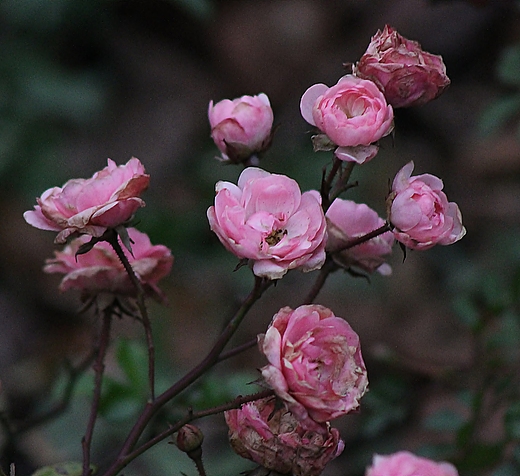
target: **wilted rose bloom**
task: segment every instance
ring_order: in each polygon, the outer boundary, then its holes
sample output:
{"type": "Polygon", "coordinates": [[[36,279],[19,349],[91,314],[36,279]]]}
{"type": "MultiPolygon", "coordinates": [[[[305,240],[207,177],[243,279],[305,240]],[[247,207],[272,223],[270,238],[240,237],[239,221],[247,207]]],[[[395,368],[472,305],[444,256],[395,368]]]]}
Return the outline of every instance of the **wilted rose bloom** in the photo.
{"type": "Polygon", "coordinates": [[[149,182],[149,175],[145,174],[144,167],[137,158],[133,158],[124,165],[118,166],[109,158],[107,167],[96,173],[89,179],[76,179],[70,180],[62,187],[56,187],[46,190],[38,200],[34,210],[25,212],[24,217],[27,223],[39,229],[59,232],[55,240],[56,243],[65,243],[67,237],[74,233],[87,234],[98,238],[109,228],[114,228],[128,221],[139,208],[144,206],[144,201],[138,196],[147,189],[149,182]]]}
{"type": "Polygon", "coordinates": [[[424,104],[438,97],[450,83],[442,57],[423,51],[419,43],[406,39],[387,24],[382,31],[378,31],[372,38],[371,42],[366,51],[354,68],[354,73],[361,78],[368,79],[376,83],[383,92],[387,100],[394,108],[416,106],[424,104]]]}
{"type": "Polygon", "coordinates": [[[411,176],[414,166],[414,162],[410,162],[398,172],[393,182],[392,191],[388,199],[389,219],[394,228],[393,232],[396,239],[409,248],[421,250],[426,250],[437,244],[446,245],[454,243],[462,238],[467,233],[463,226],[461,213],[456,203],[449,202],[444,192],[442,180],[430,174],[411,176]]]}
{"type": "Polygon", "coordinates": [[[264,467],[282,474],[290,474],[294,476],[319,476],[327,463],[340,455],[344,448],[344,443],[340,438],[338,430],[330,427],[326,424],[319,425],[316,431],[309,431],[303,428],[296,417],[284,408],[275,408],[275,399],[270,397],[244,404],[241,409],[225,411],[225,418],[229,428],[229,435],[231,446],[242,457],[250,459],[264,467]]]}
{"type": "Polygon", "coordinates": [[[368,467],[364,476],[410,476],[414,475],[429,476],[458,476],[458,472],[452,464],[445,462],[436,462],[429,459],[417,456],[409,452],[403,451],[386,456],[380,455],[374,455],[372,466],[368,467]]]}
{"type": "Polygon", "coordinates": [[[259,347],[270,363],[261,369],[264,379],[307,430],[316,429],[318,424],[337,418],[350,412],[358,407],[360,398],[364,395],[368,384],[366,369],[362,358],[359,337],[345,320],[335,316],[331,310],[319,305],[303,305],[294,310],[288,307],[282,308],[274,317],[265,335],[259,335],[259,347]]]}
{"type": "Polygon", "coordinates": [[[388,105],[383,95],[374,83],[351,75],[346,75],[340,79],[336,85],[330,88],[324,84],[317,84],[310,87],[301,98],[300,107],[303,118],[310,124],[315,126],[326,135],[335,144],[340,147],[336,152],[339,159],[361,163],[371,160],[376,153],[364,150],[360,159],[351,153],[354,147],[363,146],[368,146],[390,133],[393,128],[393,112],[392,107],[388,105]]]}
{"type": "MultiPolygon", "coordinates": [[[[66,245],[63,251],[55,251],[55,258],[47,260],[44,269],[45,273],[61,273],[65,275],[60,284],[60,291],[72,289],[80,290],[85,296],[92,296],[104,292],[116,294],[134,296],[136,291],[116,253],[108,243],[103,241],[95,244],[89,252],[75,256],[79,248],[90,240],[90,236],[82,235],[66,245]]],[[[157,285],[159,281],[170,273],[173,262],[173,257],[170,250],[166,246],[160,245],[152,245],[147,235],[133,228],[127,228],[128,234],[132,242],[133,256],[122,247],[135,273],[146,291],[155,297],[162,298],[162,294],[157,285]]]]}
{"type": "Polygon", "coordinates": [[[259,168],[249,167],[242,172],[236,185],[229,182],[217,182],[215,204],[208,209],[207,214],[211,228],[225,247],[239,258],[252,260],[254,275],[271,279],[279,279],[290,269],[299,268],[305,271],[310,271],[321,267],[325,259],[326,222],[321,206],[321,196],[315,191],[301,192],[297,182],[284,175],[271,174],[259,168]]]}
{"type": "Polygon", "coordinates": [[[351,248],[342,250],[345,245],[353,239],[366,235],[384,225],[384,220],[373,210],[365,204],[358,204],[352,201],[336,198],[326,212],[328,237],[326,250],[332,253],[335,261],[347,268],[353,266],[369,273],[376,271],[383,275],[388,275],[392,272],[391,268],[385,261],[384,256],[391,254],[394,241],[393,234],[389,231],[351,248]]]}
{"type": "Polygon", "coordinates": [[[247,160],[251,155],[260,153],[270,146],[271,138],[271,133],[273,122],[273,112],[267,95],[262,93],[256,96],[245,96],[232,100],[225,99],[215,104],[211,101],[209,105],[208,114],[211,130],[211,136],[225,159],[237,163],[247,160]]]}

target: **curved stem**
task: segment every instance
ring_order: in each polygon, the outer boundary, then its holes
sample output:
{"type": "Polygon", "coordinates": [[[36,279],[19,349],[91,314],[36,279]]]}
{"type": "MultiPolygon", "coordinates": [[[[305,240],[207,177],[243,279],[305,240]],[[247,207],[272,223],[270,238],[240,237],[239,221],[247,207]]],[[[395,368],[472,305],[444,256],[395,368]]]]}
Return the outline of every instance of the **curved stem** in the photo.
{"type": "Polygon", "coordinates": [[[102,329],[100,334],[98,350],[96,360],[93,367],[95,372],[95,379],[94,392],[91,406],[91,410],[85,435],[82,440],[83,454],[83,476],[88,476],[91,474],[90,461],[90,452],[93,433],[98,413],[100,400],[103,375],[105,367],[104,362],[108,347],[110,335],[110,331],[112,315],[112,310],[109,306],[104,312],[103,317],[102,329]]]}
{"type": "Polygon", "coordinates": [[[302,304],[312,304],[323,287],[328,277],[331,273],[335,271],[339,268],[330,256],[329,254],[326,260],[319,273],[315,283],[304,300],[302,304]]]}
{"type": "Polygon", "coordinates": [[[349,249],[353,247],[363,243],[386,232],[391,231],[390,223],[385,223],[380,227],[362,236],[348,241],[348,243],[334,251],[338,252],[349,249]]]}
{"type": "Polygon", "coordinates": [[[114,230],[108,230],[106,239],[113,248],[124,267],[137,293],[137,303],[145,332],[148,349],[148,375],[150,391],[150,397],[152,401],[155,399],[155,350],[153,341],[151,324],[145,303],[145,295],[144,290],[140,281],[137,277],[127,257],[124,253],[118,239],[118,233],[114,230]]]}
{"type": "MultiPolygon", "coordinates": [[[[165,391],[154,400],[148,403],[129,434],[117,458],[104,475],[105,476],[114,476],[126,466],[131,461],[143,451],[133,451],[138,440],[146,427],[156,413],[167,403],[194,382],[217,362],[222,351],[227,344],[250,309],[253,305],[271,285],[274,282],[261,278],[255,277],[255,284],[253,289],[233,317],[226,326],[211,350],[202,361],[173,385],[165,391]]],[[[148,444],[144,443],[139,449],[148,444]]]]}

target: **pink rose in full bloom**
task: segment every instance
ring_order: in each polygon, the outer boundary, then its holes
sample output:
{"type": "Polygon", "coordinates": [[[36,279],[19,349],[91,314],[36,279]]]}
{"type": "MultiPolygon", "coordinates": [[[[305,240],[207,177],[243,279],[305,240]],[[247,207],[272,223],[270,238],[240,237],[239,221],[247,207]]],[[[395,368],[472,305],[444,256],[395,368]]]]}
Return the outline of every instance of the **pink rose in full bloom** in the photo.
{"type": "Polygon", "coordinates": [[[366,391],[368,383],[365,365],[362,358],[359,337],[345,320],[335,316],[331,310],[319,305],[303,305],[294,310],[288,307],[282,308],[274,317],[265,335],[259,335],[259,347],[270,363],[260,370],[266,382],[286,404],[305,429],[314,430],[322,423],[346,414],[359,407],[359,401],[366,391]]]}
{"type": "Polygon", "coordinates": [[[113,228],[125,223],[133,216],[137,209],[144,206],[144,201],[138,196],[147,189],[149,182],[149,175],[145,174],[144,167],[137,158],[133,158],[124,165],[118,166],[109,158],[107,167],[96,173],[89,179],[76,179],[70,180],[62,187],[56,187],[46,190],[38,200],[34,210],[24,212],[24,217],[27,223],[39,229],[59,232],[55,240],[56,243],[65,243],[67,237],[74,233],[87,234],[98,238],[109,228],[113,228]]]}
{"type": "Polygon", "coordinates": [[[245,96],[232,100],[225,99],[215,104],[211,101],[209,105],[208,116],[211,128],[211,136],[222,154],[224,159],[236,163],[249,159],[252,155],[261,153],[268,148],[271,142],[271,134],[273,123],[273,112],[267,95],[263,93],[256,96],[245,96]]]}
{"type": "Polygon", "coordinates": [[[330,88],[324,84],[317,84],[310,87],[301,98],[300,107],[303,118],[310,124],[315,126],[327,136],[333,143],[339,147],[336,151],[336,156],[342,160],[364,163],[374,157],[377,152],[377,147],[372,144],[390,133],[393,129],[393,113],[392,106],[388,105],[382,93],[372,81],[365,80],[352,75],[346,75],[340,79],[336,85],[330,88]]]}
{"type": "Polygon", "coordinates": [[[327,463],[340,455],[344,448],[344,443],[340,438],[338,430],[326,424],[319,425],[317,431],[309,431],[303,428],[297,418],[286,409],[275,407],[275,398],[270,397],[248,403],[240,409],[225,412],[225,418],[229,428],[229,435],[231,446],[241,456],[251,460],[270,470],[283,474],[290,474],[294,476],[319,476],[327,463]]]}
{"type": "Polygon", "coordinates": [[[396,239],[409,248],[421,250],[426,250],[437,244],[446,245],[454,243],[462,238],[467,233],[463,226],[461,213],[456,203],[449,201],[443,191],[443,184],[442,180],[430,174],[411,176],[414,166],[414,162],[410,162],[398,172],[393,182],[392,191],[388,198],[389,221],[394,228],[393,232],[396,239]]]}
{"type": "Polygon", "coordinates": [[[351,248],[341,250],[351,240],[365,235],[383,226],[385,222],[377,213],[365,204],[358,204],[352,201],[336,198],[326,212],[328,237],[326,250],[331,252],[336,262],[347,268],[353,266],[369,273],[376,271],[383,275],[388,275],[392,272],[391,268],[385,261],[384,256],[391,254],[394,241],[393,233],[389,231],[351,248]]]}
{"type": "Polygon", "coordinates": [[[445,462],[436,462],[426,458],[420,457],[406,451],[402,451],[387,456],[379,455],[374,455],[372,466],[368,467],[364,476],[445,476],[458,476],[458,472],[452,464],[445,462]]]}
{"type": "Polygon", "coordinates": [[[438,97],[450,83],[442,57],[423,51],[419,43],[406,39],[387,24],[382,31],[378,31],[372,38],[371,42],[366,51],[354,68],[354,72],[358,77],[374,81],[383,92],[387,100],[394,108],[416,106],[424,104],[438,97]]]}
{"type": "MultiPolygon", "coordinates": [[[[55,251],[55,258],[47,260],[44,269],[45,273],[61,273],[65,275],[60,284],[60,290],[78,289],[86,296],[92,296],[104,292],[116,294],[134,296],[136,291],[116,253],[108,243],[103,241],[96,243],[88,253],[76,255],[79,248],[90,240],[89,235],[81,235],[66,245],[63,251],[55,251]]],[[[159,281],[170,273],[173,262],[173,257],[170,250],[162,245],[152,245],[147,235],[133,228],[127,228],[128,234],[132,242],[133,256],[123,247],[125,253],[134,271],[146,291],[156,297],[162,298],[162,294],[157,285],[159,281]]]]}
{"type": "Polygon", "coordinates": [[[249,167],[242,172],[236,185],[229,182],[217,182],[215,204],[208,209],[207,214],[210,226],[225,247],[239,258],[253,260],[253,271],[256,276],[279,280],[289,269],[299,268],[305,271],[317,270],[324,264],[325,256],[326,222],[321,206],[321,196],[315,191],[301,192],[297,182],[284,175],[271,174],[259,168],[249,167]]]}

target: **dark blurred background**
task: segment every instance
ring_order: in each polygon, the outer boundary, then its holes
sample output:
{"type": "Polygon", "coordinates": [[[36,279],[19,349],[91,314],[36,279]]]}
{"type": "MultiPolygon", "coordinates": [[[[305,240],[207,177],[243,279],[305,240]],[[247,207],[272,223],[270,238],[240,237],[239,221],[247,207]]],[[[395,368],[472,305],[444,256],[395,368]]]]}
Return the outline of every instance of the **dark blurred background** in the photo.
{"type": "MultiPolygon", "coordinates": [[[[348,320],[361,337],[373,388],[369,412],[338,421],[348,445],[345,453],[327,468],[325,475],[358,474],[376,451],[419,450],[433,443],[450,444],[450,435],[424,423],[436,410],[457,407],[454,389],[438,376],[457,382],[457,372],[472,368],[475,356],[470,334],[461,322],[467,302],[458,298],[469,292],[487,293],[492,301],[500,294],[502,283],[520,267],[520,145],[518,123],[520,107],[520,7],[515,1],[340,0],[89,0],[3,0],[0,4],[0,232],[0,373],[2,406],[14,418],[31,417],[59,396],[64,358],[76,363],[88,350],[98,320],[88,313],[80,315],[78,295],[57,293],[58,276],[43,275],[42,264],[54,251],[53,234],[29,227],[21,216],[44,190],[74,177],[89,177],[105,165],[108,156],[120,164],[136,155],[151,175],[151,185],[144,197],[148,206],[138,212],[139,228],[172,249],[175,259],[172,275],[162,284],[171,304],[165,309],[151,304],[159,356],[159,385],[165,386],[202,357],[253,282],[247,268],[233,273],[236,261],[210,232],[204,212],[212,202],[216,180],[235,180],[241,170],[217,163],[207,121],[208,101],[264,92],[270,97],[278,127],[273,144],[260,165],[268,170],[297,178],[303,189],[318,188],[322,169],[330,160],[329,154],[312,152],[307,125],[299,114],[299,99],[308,86],[320,82],[332,85],[346,72],[341,64],[359,59],[376,30],[388,23],[408,38],[418,40],[426,51],[443,55],[452,84],[440,98],[422,107],[396,111],[394,142],[388,139],[376,159],[353,172],[360,185],[349,197],[366,202],[384,216],[388,182],[407,161],[415,160],[415,174],[432,173],[444,179],[446,195],[460,206],[468,235],[457,245],[408,254],[405,263],[398,247],[390,261],[394,271],[391,278],[354,279],[338,272],[317,300],[348,320]]],[[[3,467],[15,460],[20,476],[50,462],[79,459],[90,390],[88,378],[79,386],[74,404],[48,428],[37,427],[4,448],[3,467]]],[[[179,402],[200,407],[255,390],[245,384],[257,378],[262,359],[254,350],[217,367],[192,395],[179,402]]],[[[237,345],[264,331],[273,314],[283,305],[298,306],[315,276],[293,272],[267,293],[233,341],[237,345]]],[[[94,458],[104,464],[116,450],[137,406],[121,383],[101,424],[94,458]]],[[[252,465],[233,455],[226,442],[222,417],[202,422],[207,438],[205,449],[209,475],[238,474],[252,465]]],[[[125,470],[125,474],[195,474],[190,462],[173,447],[162,444],[125,470]]],[[[142,329],[129,319],[118,322],[115,334],[142,340],[142,329]]],[[[108,370],[115,382],[124,382],[114,356],[108,370]]],[[[482,430],[493,440],[502,430],[492,422],[482,430]]]]}

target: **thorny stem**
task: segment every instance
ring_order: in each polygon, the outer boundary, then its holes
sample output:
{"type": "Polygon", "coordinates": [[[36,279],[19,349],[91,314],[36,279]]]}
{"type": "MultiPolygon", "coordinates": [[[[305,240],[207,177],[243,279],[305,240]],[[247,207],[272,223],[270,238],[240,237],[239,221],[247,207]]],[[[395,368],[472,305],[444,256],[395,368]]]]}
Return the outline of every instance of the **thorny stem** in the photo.
{"type": "Polygon", "coordinates": [[[312,304],[323,287],[329,275],[333,272],[339,269],[338,265],[335,263],[330,255],[328,255],[326,260],[319,273],[315,283],[304,300],[302,304],[312,304]]]}
{"type": "Polygon", "coordinates": [[[155,350],[153,341],[151,323],[148,314],[145,302],[145,295],[144,290],[140,281],[137,277],[126,256],[123,251],[121,246],[118,240],[118,236],[115,230],[112,230],[112,233],[108,234],[107,240],[113,248],[124,267],[131,281],[137,292],[137,303],[142,320],[143,326],[145,331],[148,349],[148,375],[151,401],[155,400],[155,350]]]}
{"type": "Polygon", "coordinates": [[[110,331],[112,316],[112,309],[109,307],[104,310],[102,327],[99,339],[99,344],[97,356],[93,367],[95,372],[95,376],[94,393],[91,406],[91,410],[85,435],[82,440],[83,454],[83,476],[88,476],[91,474],[90,461],[90,454],[92,438],[95,425],[98,413],[101,394],[101,389],[104,370],[105,366],[104,362],[108,347],[110,335],[110,331]]]}
{"type": "Polygon", "coordinates": [[[275,395],[274,394],[273,390],[265,390],[255,394],[244,396],[239,396],[232,401],[225,404],[196,412],[189,411],[187,415],[166,430],[157,435],[126,456],[123,466],[124,467],[131,461],[155,445],[181,429],[185,425],[195,420],[212,415],[224,412],[233,409],[241,407],[243,404],[264,398],[275,395]]]}
{"type": "MultiPolygon", "coordinates": [[[[131,461],[147,449],[192,420],[181,421],[180,426],[175,425],[176,429],[167,434],[163,432],[161,437],[156,437],[134,450],[136,444],[148,424],[156,413],[167,403],[194,382],[218,361],[220,355],[244,318],[253,305],[271,285],[273,281],[255,276],[255,284],[253,289],[222,332],[214,346],[200,363],[154,400],[148,403],[130,432],[117,458],[103,476],[115,476],[131,461]]],[[[196,418],[199,418],[206,415],[201,415],[196,418]]]]}

